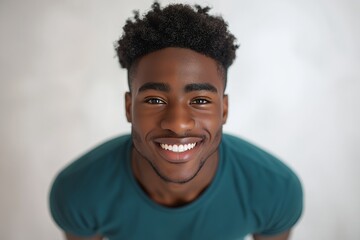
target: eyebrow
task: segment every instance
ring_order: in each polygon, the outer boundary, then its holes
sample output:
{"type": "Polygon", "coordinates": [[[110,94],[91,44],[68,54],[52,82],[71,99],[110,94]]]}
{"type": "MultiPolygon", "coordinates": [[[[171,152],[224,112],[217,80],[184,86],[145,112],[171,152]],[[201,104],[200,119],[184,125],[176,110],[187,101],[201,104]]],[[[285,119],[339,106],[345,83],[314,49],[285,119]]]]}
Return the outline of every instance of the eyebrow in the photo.
{"type": "Polygon", "coordinates": [[[212,85],[208,83],[192,83],[194,84],[189,84],[185,86],[185,89],[184,89],[186,93],[194,91],[208,91],[212,92],[217,93],[217,88],[212,85]]]}
{"type": "Polygon", "coordinates": [[[142,92],[148,90],[155,90],[165,92],[169,92],[170,90],[170,86],[168,84],[162,83],[150,82],[148,82],[144,84],[139,88],[139,92],[142,92]]]}
{"type": "MultiPolygon", "coordinates": [[[[207,91],[215,93],[217,93],[217,88],[212,85],[208,83],[194,83],[190,84],[187,84],[184,88],[184,92],[187,93],[195,91],[207,91]]],[[[171,89],[169,84],[163,83],[152,82],[148,82],[144,84],[139,88],[139,92],[143,92],[147,90],[153,90],[165,92],[170,92],[171,89]]]]}

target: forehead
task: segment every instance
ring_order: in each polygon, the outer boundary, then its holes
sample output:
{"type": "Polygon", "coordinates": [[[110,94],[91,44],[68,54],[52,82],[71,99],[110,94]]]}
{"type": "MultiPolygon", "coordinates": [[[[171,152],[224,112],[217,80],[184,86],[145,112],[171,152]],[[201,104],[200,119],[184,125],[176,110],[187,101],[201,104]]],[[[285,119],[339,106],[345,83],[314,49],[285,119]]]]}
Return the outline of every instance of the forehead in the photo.
{"type": "Polygon", "coordinates": [[[141,58],[136,65],[134,73],[131,78],[131,85],[133,90],[137,89],[145,83],[148,82],[160,82],[169,84],[170,86],[183,85],[191,83],[208,83],[214,85],[221,93],[224,89],[224,82],[223,75],[216,61],[213,59],[204,55],[189,49],[181,48],[167,48],[150,53],[141,58]]]}

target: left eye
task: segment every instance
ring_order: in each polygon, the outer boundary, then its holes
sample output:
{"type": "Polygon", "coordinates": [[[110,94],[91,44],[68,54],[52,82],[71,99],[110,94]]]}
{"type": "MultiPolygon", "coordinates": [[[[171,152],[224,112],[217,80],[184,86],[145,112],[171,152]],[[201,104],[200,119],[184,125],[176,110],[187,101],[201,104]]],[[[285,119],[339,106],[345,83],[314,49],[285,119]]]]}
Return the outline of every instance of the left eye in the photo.
{"type": "Polygon", "coordinates": [[[162,99],[158,98],[149,98],[145,100],[146,103],[151,104],[165,104],[165,103],[162,99]]]}
{"type": "Polygon", "coordinates": [[[199,99],[195,99],[191,101],[191,104],[197,104],[201,105],[205,104],[209,104],[211,102],[209,100],[202,98],[197,98],[199,99]]]}

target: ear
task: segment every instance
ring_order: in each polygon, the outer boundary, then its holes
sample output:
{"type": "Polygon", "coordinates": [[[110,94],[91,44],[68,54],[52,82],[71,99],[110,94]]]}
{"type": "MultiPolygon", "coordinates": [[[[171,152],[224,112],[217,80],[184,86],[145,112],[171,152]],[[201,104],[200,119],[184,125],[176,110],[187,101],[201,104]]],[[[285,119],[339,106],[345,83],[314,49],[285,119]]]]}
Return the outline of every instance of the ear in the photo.
{"type": "Polygon", "coordinates": [[[131,94],[130,92],[126,92],[125,95],[125,108],[127,121],[130,123],[132,122],[132,110],[131,112],[132,106],[132,99],[131,94]]]}
{"type": "Polygon", "coordinates": [[[228,114],[228,95],[225,94],[223,97],[223,124],[225,124],[227,120],[228,114]]]}

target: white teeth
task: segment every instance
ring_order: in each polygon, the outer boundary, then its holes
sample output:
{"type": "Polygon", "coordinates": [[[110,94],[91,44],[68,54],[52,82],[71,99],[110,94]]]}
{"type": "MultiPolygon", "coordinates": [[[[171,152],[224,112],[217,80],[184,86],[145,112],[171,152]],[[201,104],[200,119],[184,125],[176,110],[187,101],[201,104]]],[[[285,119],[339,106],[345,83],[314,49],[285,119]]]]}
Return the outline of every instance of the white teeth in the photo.
{"type": "Polygon", "coordinates": [[[184,152],[188,150],[193,149],[196,145],[196,143],[190,143],[188,144],[172,145],[164,144],[160,144],[161,148],[174,152],[184,152]]]}

